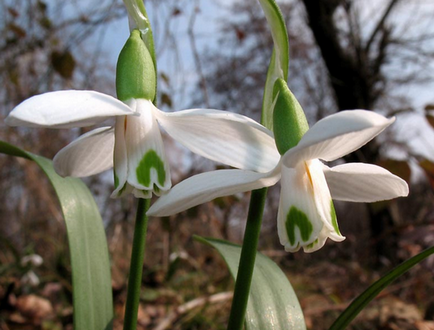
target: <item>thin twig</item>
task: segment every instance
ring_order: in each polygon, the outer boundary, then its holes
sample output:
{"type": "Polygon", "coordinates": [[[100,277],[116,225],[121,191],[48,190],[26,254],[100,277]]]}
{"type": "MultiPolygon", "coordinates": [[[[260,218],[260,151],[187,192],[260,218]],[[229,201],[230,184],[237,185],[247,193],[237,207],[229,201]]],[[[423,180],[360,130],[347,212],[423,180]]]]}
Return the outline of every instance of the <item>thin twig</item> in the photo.
{"type": "Polygon", "coordinates": [[[196,69],[200,78],[200,84],[203,94],[204,101],[207,108],[209,108],[209,100],[207,88],[206,80],[204,76],[202,68],[198,51],[196,45],[194,31],[194,26],[198,9],[198,1],[196,0],[195,4],[193,8],[193,12],[190,18],[188,26],[188,34],[190,43],[194,58],[196,69]]]}
{"type": "Polygon", "coordinates": [[[174,321],[182,315],[198,307],[208,304],[218,303],[223,302],[230,300],[233,296],[233,292],[223,292],[207,297],[203,297],[197,298],[177,307],[176,309],[169,313],[167,317],[154,328],[154,330],[164,330],[168,328],[172,325],[174,321]]]}
{"type": "Polygon", "coordinates": [[[382,17],[373,31],[365,46],[365,53],[369,52],[371,46],[377,34],[382,28],[386,20],[394,6],[398,3],[399,0],[391,0],[382,17]]]}

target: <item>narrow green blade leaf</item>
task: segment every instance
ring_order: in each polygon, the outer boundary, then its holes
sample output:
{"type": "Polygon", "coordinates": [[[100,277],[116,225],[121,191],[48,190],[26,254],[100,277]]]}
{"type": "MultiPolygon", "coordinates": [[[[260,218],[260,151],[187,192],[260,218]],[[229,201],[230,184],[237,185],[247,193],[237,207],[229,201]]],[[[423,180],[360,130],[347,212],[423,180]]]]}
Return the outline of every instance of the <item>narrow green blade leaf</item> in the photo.
{"type": "Polygon", "coordinates": [[[56,174],[50,160],[27,152],[0,140],[0,153],[26,158],[35,161],[47,175],[57,194],[65,220],[71,257],[72,278],[73,288],[74,328],[78,330],[87,329],[91,330],[98,329],[104,330],[112,328],[113,310],[110,269],[108,251],[104,228],[98,208],[89,190],[80,179],[72,178],[62,178],[56,174]]]}
{"type": "Polygon", "coordinates": [[[286,81],[288,77],[289,57],[289,43],[286,26],[281,11],[274,0],[259,0],[271,30],[274,46],[273,52],[268,71],[263,98],[262,115],[261,123],[272,131],[273,121],[273,109],[272,105],[273,101],[273,87],[276,79],[280,78],[286,81]]]}
{"type": "Polygon", "coordinates": [[[423,251],[417,255],[407,260],[393,269],[373,284],[353,301],[331,326],[329,330],[338,330],[345,329],[349,324],[363,309],[371,301],[385,288],[395,280],[417,264],[425,259],[429,256],[434,253],[434,246],[423,251]]]}
{"type": "MultiPolygon", "coordinates": [[[[264,330],[271,329],[275,330],[284,329],[306,329],[303,314],[296,295],[286,276],[276,264],[270,259],[258,252],[256,259],[246,316],[246,329],[251,330],[264,330]]],[[[219,252],[227,264],[233,277],[236,278],[241,251],[241,247],[226,241],[195,236],[196,240],[213,247],[219,252]]]]}

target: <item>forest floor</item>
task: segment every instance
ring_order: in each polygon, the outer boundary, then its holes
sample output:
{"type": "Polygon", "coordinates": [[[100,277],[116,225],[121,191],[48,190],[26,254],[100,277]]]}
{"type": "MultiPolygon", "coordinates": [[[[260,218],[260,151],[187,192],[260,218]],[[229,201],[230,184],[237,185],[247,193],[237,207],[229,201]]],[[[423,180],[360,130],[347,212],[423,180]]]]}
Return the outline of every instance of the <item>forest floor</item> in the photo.
{"type": "MultiPolygon", "coordinates": [[[[225,329],[232,298],[233,282],[222,259],[210,248],[204,248],[200,258],[194,259],[185,252],[172,255],[167,264],[157,264],[152,267],[145,265],[139,313],[138,329],[162,330],[167,329],[225,329]]],[[[308,329],[322,330],[327,329],[352,300],[378,278],[387,271],[387,267],[380,271],[370,270],[353,261],[335,259],[331,260],[308,260],[289,258],[281,251],[268,250],[264,252],[277,262],[287,275],[298,297],[305,316],[308,329]]],[[[72,329],[73,310],[71,304],[71,287],[68,277],[68,269],[60,267],[56,270],[42,269],[35,271],[39,275],[40,283],[32,287],[15,273],[3,274],[0,279],[0,329],[42,329],[46,330],[65,329],[72,329]]],[[[433,272],[425,263],[416,267],[384,290],[351,324],[347,329],[376,329],[427,330],[434,329],[434,289],[433,272]]],[[[113,259],[112,279],[115,307],[114,329],[122,329],[122,317],[126,294],[126,281],[128,262],[118,254],[113,259]]]]}

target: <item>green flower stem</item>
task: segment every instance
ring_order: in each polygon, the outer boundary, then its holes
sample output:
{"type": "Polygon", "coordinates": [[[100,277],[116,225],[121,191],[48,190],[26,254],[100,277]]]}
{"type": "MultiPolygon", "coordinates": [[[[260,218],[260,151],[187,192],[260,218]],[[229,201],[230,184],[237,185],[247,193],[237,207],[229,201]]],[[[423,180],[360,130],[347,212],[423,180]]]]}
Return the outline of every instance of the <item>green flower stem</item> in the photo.
{"type": "Polygon", "coordinates": [[[139,199],[138,203],[134,233],[129,277],[128,284],[127,297],[124,320],[124,330],[136,330],[138,312],[142,274],[147,230],[148,218],[146,213],[150,205],[150,199],[139,199]]]}
{"type": "Polygon", "coordinates": [[[264,188],[252,191],[251,196],[249,209],[245,231],[240,259],[235,286],[233,300],[227,330],[240,330],[243,328],[247,306],[252,278],[254,268],[261,225],[266,196],[267,192],[267,188],[264,188]]]}

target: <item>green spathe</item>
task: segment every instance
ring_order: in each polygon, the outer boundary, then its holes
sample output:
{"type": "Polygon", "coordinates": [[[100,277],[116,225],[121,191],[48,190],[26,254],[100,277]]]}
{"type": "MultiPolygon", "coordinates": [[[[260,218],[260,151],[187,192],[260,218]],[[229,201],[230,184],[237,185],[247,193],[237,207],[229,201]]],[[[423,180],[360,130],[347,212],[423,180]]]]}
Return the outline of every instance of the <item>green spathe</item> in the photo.
{"type": "Polygon", "coordinates": [[[139,30],[133,30],[129,38],[120,53],[117,64],[116,73],[116,90],[118,99],[122,101],[126,101],[133,98],[137,99],[141,98],[153,101],[156,94],[156,78],[154,66],[152,58],[146,46],[141,37],[139,30]]]}
{"type": "Polygon", "coordinates": [[[124,3],[127,9],[129,15],[132,19],[136,28],[141,31],[141,37],[145,44],[153,60],[154,66],[156,66],[155,50],[154,45],[152,29],[150,25],[149,19],[144,5],[143,0],[124,0],[124,3]]]}
{"type": "Polygon", "coordinates": [[[268,69],[264,92],[262,107],[262,113],[261,124],[271,130],[273,129],[273,107],[272,107],[275,94],[273,93],[273,89],[276,79],[281,78],[286,81],[288,77],[289,61],[289,43],[287,30],[283,16],[275,0],[258,0],[263,10],[272,34],[274,47],[270,62],[268,69]]]}
{"type": "Polygon", "coordinates": [[[136,171],[137,179],[139,183],[145,185],[143,186],[149,187],[151,182],[151,169],[154,168],[157,172],[158,178],[158,182],[162,187],[166,179],[166,172],[164,167],[164,163],[158,155],[154,150],[149,150],[142,159],[139,164],[136,171]]]}
{"type": "Polygon", "coordinates": [[[299,228],[301,238],[304,242],[308,241],[313,231],[313,225],[309,220],[306,214],[298,209],[296,207],[292,206],[287,216],[287,219],[285,224],[289,241],[290,241],[291,245],[295,245],[295,227],[299,228]]]}
{"type": "Polygon", "coordinates": [[[273,115],[273,127],[277,148],[282,155],[287,151],[297,145],[301,138],[309,128],[305,115],[301,106],[295,97],[289,89],[286,82],[282,79],[278,79],[275,84],[273,93],[276,97],[273,115]]]}

